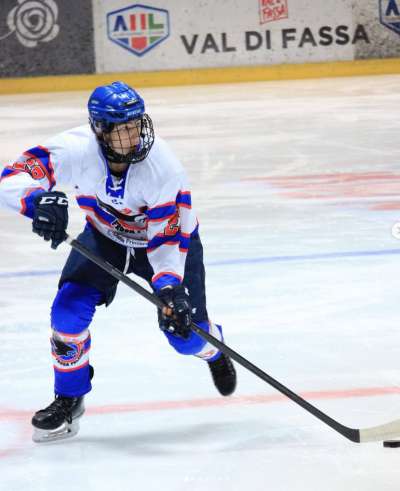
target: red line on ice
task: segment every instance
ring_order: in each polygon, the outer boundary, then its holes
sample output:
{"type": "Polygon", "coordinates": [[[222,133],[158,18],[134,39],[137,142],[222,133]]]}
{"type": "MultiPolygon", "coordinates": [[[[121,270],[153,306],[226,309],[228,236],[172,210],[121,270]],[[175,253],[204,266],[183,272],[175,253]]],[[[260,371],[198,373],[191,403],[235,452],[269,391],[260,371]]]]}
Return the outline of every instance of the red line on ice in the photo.
{"type": "MultiPolygon", "coordinates": [[[[85,415],[111,414],[115,413],[156,411],[189,409],[205,407],[212,407],[236,405],[257,404],[266,404],[289,401],[287,397],[280,394],[272,394],[270,395],[262,395],[234,396],[227,398],[220,397],[183,400],[161,401],[154,401],[97,406],[87,408],[85,415]]],[[[358,388],[337,390],[321,391],[308,391],[300,394],[304,399],[309,400],[346,399],[361,397],[370,397],[390,395],[400,395],[400,387],[374,387],[370,388],[358,388]]],[[[33,413],[31,410],[17,410],[2,408],[0,411],[0,422],[6,422],[25,421],[30,419],[33,413]]]]}
{"type": "MultiPolygon", "coordinates": [[[[153,401],[89,407],[85,414],[89,416],[108,414],[172,410],[191,409],[206,407],[218,407],[234,405],[267,404],[279,402],[289,402],[288,398],[280,394],[257,395],[209,398],[171,401],[153,401]]],[[[30,422],[33,412],[32,410],[17,410],[9,409],[2,407],[0,411],[0,422],[7,423],[17,423],[21,425],[15,437],[15,441],[6,448],[0,448],[0,459],[9,457],[26,449],[26,442],[30,442],[32,430],[30,422]]],[[[400,394],[400,387],[375,387],[371,388],[359,388],[323,391],[309,391],[301,393],[302,398],[308,400],[347,399],[361,397],[370,397],[400,394]]]]}

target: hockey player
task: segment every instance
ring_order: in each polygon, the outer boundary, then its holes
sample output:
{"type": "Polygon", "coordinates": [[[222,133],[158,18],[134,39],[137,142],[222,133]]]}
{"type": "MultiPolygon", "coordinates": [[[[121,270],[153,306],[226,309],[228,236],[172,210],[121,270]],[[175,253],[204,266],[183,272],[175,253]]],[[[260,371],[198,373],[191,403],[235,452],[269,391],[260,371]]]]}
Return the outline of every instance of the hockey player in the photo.
{"type": "MultiPolygon", "coordinates": [[[[190,330],[191,321],[222,341],[222,328],[208,319],[206,303],[202,246],[185,171],[164,141],[154,134],[152,121],[145,111],[144,101],[135,90],[120,81],[95,89],[88,100],[89,124],[66,131],[27,151],[14,164],[4,167],[0,182],[0,202],[32,219],[32,229],[55,249],[65,240],[68,221],[68,199],[59,187],[67,185],[74,188],[78,204],[86,214],[86,226],[77,239],[96,254],[126,273],[133,273],[147,280],[154,291],[167,306],[158,313],[159,326],[177,353],[197,356],[207,362],[217,389],[223,395],[230,395],[236,388],[236,372],[230,359],[190,330]]],[[[79,429],[78,420],[84,411],[84,395],[90,391],[93,369],[89,362],[90,338],[89,327],[97,306],[112,303],[118,281],[73,249],[62,271],[58,291],[51,309],[51,342],[55,380],[55,399],[48,407],[35,413],[32,419],[34,429],[33,440],[39,442],[60,439],[75,435],[79,429]]]]}

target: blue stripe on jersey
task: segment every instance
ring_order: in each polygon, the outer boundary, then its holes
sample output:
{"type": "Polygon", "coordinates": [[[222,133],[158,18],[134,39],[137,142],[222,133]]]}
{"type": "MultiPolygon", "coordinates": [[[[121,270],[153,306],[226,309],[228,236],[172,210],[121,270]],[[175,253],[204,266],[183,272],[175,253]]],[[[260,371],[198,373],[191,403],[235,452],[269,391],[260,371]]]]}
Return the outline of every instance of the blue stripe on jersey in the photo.
{"type": "Polygon", "coordinates": [[[176,199],[176,203],[179,205],[185,205],[190,208],[192,204],[191,200],[191,196],[190,192],[185,193],[179,192],[176,199]]]}
{"type": "Polygon", "coordinates": [[[148,251],[156,248],[166,243],[173,244],[178,244],[180,241],[180,234],[175,234],[174,236],[158,235],[157,235],[151,239],[148,243],[147,249],[148,251]]]}
{"type": "Polygon", "coordinates": [[[19,172],[20,171],[16,171],[18,170],[8,168],[4,168],[1,174],[0,179],[0,180],[9,176],[13,174],[15,174],[19,172]]]}
{"type": "Polygon", "coordinates": [[[152,283],[152,284],[156,291],[157,291],[164,287],[165,286],[169,285],[176,286],[180,284],[182,284],[181,283],[178,278],[169,274],[162,274],[158,279],[153,282],[152,283]]]}
{"type": "Polygon", "coordinates": [[[22,214],[27,217],[33,219],[35,211],[34,200],[38,195],[39,195],[46,191],[42,188],[29,192],[31,193],[21,199],[22,206],[21,213],[22,214]]]}
{"type": "Polygon", "coordinates": [[[175,214],[176,210],[176,205],[174,204],[168,204],[165,206],[160,206],[150,209],[152,208],[149,209],[145,212],[149,219],[150,220],[161,220],[165,218],[169,217],[175,214]]]}
{"type": "Polygon", "coordinates": [[[190,244],[191,237],[192,237],[198,234],[198,230],[199,226],[197,225],[189,237],[183,235],[179,232],[172,236],[161,235],[157,235],[152,239],[148,242],[147,251],[150,252],[155,249],[162,245],[167,243],[171,245],[174,244],[179,244],[179,249],[180,247],[181,252],[187,252],[190,244]]]}
{"type": "Polygon", "coordinates": [[[40,146],[35,146],[37,147],[33,147],[25,152],[23,153],[27,155],[35,157],[42,161],[46,166],[50,173],[50,169],[49,164],[50,158],[50,154],[49,150],[44,147],[40,146]]]}
{"type": "Polygon", "coordinates": [[[88,196],[81,195],[76,197],[78,204],[83,206],[93,208],[96,206],[97,206],[97,202],[96,198],[88,196]]]}
{"type": "Polygon", "coordinates": [[[189,247],[190,241],[190,237],[185,237],[182,235],[180,235],[180,246],[179,244],[180,249],[183,249],[186,253],[189,247]]]}
{"type": "Polygon", "coordinates": [[[113,215],[106,212],[98,206],[96,198],[85,196],[79,196],[75,198],[81,208],[93,210],[93,212],[97,215],[100,220],[104,221],[108,224],[112,224],[116,219],[113,215]]]}

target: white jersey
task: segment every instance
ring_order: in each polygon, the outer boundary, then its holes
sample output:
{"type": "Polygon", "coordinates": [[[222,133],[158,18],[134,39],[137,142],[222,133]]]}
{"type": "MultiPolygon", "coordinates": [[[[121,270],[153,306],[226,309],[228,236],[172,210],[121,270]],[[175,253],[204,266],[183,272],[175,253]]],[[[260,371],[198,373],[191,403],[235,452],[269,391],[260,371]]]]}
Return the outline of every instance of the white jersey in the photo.
{"type": "Polygon", "coordinates": [[[112,175],[98,143],[89,126],[85,125],[64,132],[50,139],[42,146],[37,146],[24,153],[14,164],[5,167],[0,180],[0,203],[33,219],[34,211],[33,200],[38,193],[67,185],[74,187],[78,204],[85,212],[87,221],[97,230],[112,240],[129,248],[146,247],[149,260],[154,270],[153,285],[157,288],[182,281],[186,256],[191,235],[197,232],[198,223],[191,205],[191,197],[185,170],[164,141],[157,137],[146,159],[130,166],[120,178],[112,175]]]}

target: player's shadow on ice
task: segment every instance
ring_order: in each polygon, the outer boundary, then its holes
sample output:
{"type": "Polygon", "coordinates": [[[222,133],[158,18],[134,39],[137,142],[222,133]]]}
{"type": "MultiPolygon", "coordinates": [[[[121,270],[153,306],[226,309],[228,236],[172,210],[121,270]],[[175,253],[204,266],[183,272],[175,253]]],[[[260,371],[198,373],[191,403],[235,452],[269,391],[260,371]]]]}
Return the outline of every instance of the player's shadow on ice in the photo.
{"type": "Polygon", "coordinates": [[[282,428],[277,425],[262,423],[258,421],[242,421],[240,422],[210,423],[176,426],[169,429],[149,431],[131,431],[121,434],[119,427],[115,435],[93,436],[84,435],[83,431],[72,441],[78,445],[83,445],[99,449],[103,447],[107,452],[112,451],[134,454],[138,457],[143,457],[151,455],[162,455],[196,453],[216,453],[220,452],[264,449],[268,447],[272,448],[282,444],[297,445],[301,442],[311,440],[307,430],[303,431],[297,427],[295,435],[292,428],[282,428]]]}

